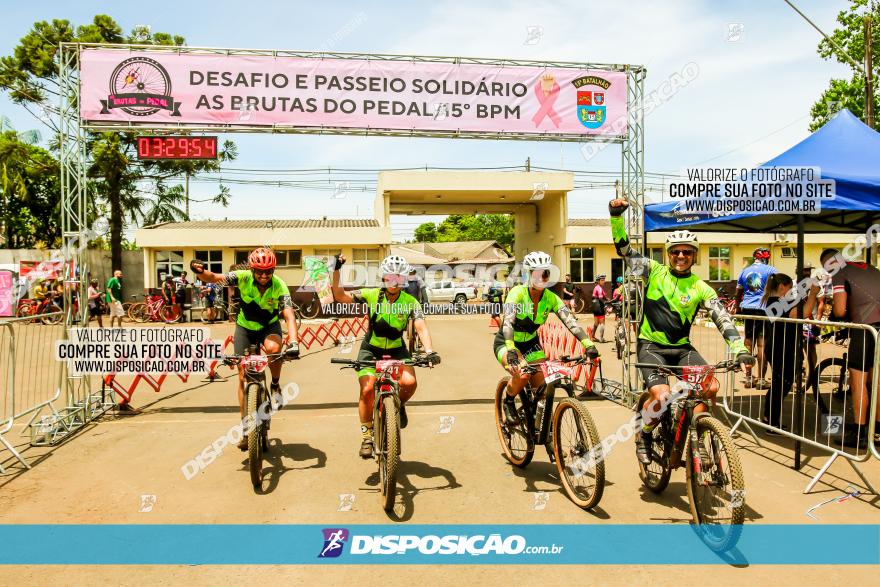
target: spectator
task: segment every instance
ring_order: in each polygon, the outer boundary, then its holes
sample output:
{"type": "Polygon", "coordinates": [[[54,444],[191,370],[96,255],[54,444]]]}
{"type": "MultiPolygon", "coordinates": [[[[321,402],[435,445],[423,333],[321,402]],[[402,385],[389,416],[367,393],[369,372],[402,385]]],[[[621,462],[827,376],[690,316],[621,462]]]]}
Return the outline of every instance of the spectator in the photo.
{"type": "Polygon", "coordinates": [[[592,341],[604,343],[609,342],[604,339],[605,311],[605,304],[607,300],[607,296],[604,289],[605,279],[605,275],[599,275],[595,286],[592,293],[592,311],[594,318],[594,328],[592,334],[592,341]]]}
{"type": "MultiPolygon", "coordinates": [[[[800,354],[796,355],[797,338],[803,328],[799,323],[774,321],[767,324],[765,331],[765,349],[767,361],[771,367],[771,383],[765,399],[762,421],[776,428],[782,427],[780,419],[784,397],[789,393],[795,380],[796,369],[801,368],[803,357],[803,346],[800,354]]],[[[789,275],[776,273],[769,276],[765,285],[765,292],[761,301],[763,307],[777,302],[781,299],[793,296],[798,291],[793,289],[793,280],[789,275]]],[[[820,287],[814,283],[804,303],[803,316],[810,316],[815,306],[820,287]]],[[[797,318],[797,305],[782,317],[787,318],[797,318]]],[[[768,435],[778,434],[777,430],[767,430],[768,435]]]]}
{"type": "Polygon", "coordinates": [[[89,283],[88,292],[88,305],[90,318],[96,318],[100,328],[103,328],[102,318],[103,306],[101,299],[102,297],[102,292],[98,290],[98,285],[99,283],[97,279],[91,279],[89,283]]]}
{"type": "Polygon", "coordinates": [[[405,291],[414,297],[415,297],[418,302],[423,305],[428,301],[427,296],[427,289],[425,283],[418,275],[416,270],[414,268],[409,272],[405,291]]]}
{"type": "Polygon", "coordinates": [[[174,300],[176,305],[178,306],[178,312],[181,317],[181,322],[184,322],[183,315],[186,294],[186,290],[189,285],[187,278],[187,272],[183,271],[179,277],[174,279],[176,286],[174,300]]]}
{"type": "MultiPolygon", "coordinates": [[[[766,312],[761,300],[764,296],[766,283],[770,275],[774,274],[778,271],[769,264],[770,252],[768,248],[760,247],[753,251],[754,262],[744,269],[738,278],[736,294],[738,308],[737,313],[746,316],[752,315],[766,317],[766,312]]],[[[763,389],[767,384],[764,378],[767,368],[764,349],[764,334],[766,322],[762,320],[754,320],[744,319],[744,325],[745,329],[744,336],[745,345],[749,351],[757,360],[759,379],[752,376],[752,366],[746,366],[745,387],[749,388],[753,386],[763,389]]]]}
{"type": "Polygon", "coordinates": [[[118,322],[118,326],[122,328],[122,319],[125,313],[122,306],[122,282],[123,272],[118,269],[114,271],[113,276],[108,281],[106,285],[106,300],[109,306],[110,312],[110,328],[113,328],[115,317],[118,322]]]}
{"type": "MultiPolygon", "coordinates": [[[[819,321],[823,320],[825,308],[825,289],[822,282],[814,272],[814,268],[811,262],[805,262],[801,276],[801,280],[808,279],[812,279],[811,283],[818,287],[818,292],[816,302],[813,306],[811,315],[804,312],[803,317],[806,319],[810,319],[819,321]]],[[[817,356],[817,351],[816,346],[819,344],[821,331],[820,327],[816,325],[805,324],[803,327],[808,364],[807,383],[812,382],[816,374],[817,356]]]]}
{"type": "Polygon", "coordinates": [[[575,305],[576,295],[575,297],[576,288],[575,284],[572,282],[570,274],[566,274],[564,284],[563,282],[562,297],[563,301],[569,309],[573,316],[576,316],[575,305]]]}
{"type": "Polygon", "coordinates": [[[169,306],[174,304],[175,287],[172,276],[170,274],[166,274],[161,285],[161,295],[165,304],[169,306]]]}
{"type": "MultiPolygon", "coordinates": [[[[862,262],[847,262],[836,249],[825,249],[820,258],[822,265],[832,276],[832,316],[858,324],[868,325],[880,330],[880,269],[862,262]]],[[[862,329],[851,329],[848,353],[848,364],[854,421],[844,427],[843,445],[861,448],[867,445],[867,421],[869,405],[868,383],[873,376],[875,341],[869,331],[862,329]]],[[[875,421],[880,420],[880,405],[878,405],[875,421]]]]}

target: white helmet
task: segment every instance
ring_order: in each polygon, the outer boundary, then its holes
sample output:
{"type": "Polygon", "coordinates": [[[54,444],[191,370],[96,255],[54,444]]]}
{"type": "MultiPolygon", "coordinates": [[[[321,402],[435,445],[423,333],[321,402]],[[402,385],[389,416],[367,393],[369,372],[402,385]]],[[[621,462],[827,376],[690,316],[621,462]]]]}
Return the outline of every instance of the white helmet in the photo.
{"type": "Polygon", "coordinates": [[[679,230],[671,233],[672,234],[667,235],[665,247],[667,251],[677,245],[687,245],[692,247],[698,251],[699,249],[699,243],[695,234],[688,230],[679,230]]]}
{"type": "Polygon", "coordinates": [[[389,255],[381,262],[379,270],[382,275],[394,274],[399,275],[406,275],[410,272],[410,267],[406,260],[402,256],[396,255],[389,255]]]}
{"type": "Polygon", "coordinates": [[[523,260],[523,266],[529,271],[540,269],[549,269],[552,265],[552,263],[550,255],[541,251],[533,251],[526,255],[523,260]]]}

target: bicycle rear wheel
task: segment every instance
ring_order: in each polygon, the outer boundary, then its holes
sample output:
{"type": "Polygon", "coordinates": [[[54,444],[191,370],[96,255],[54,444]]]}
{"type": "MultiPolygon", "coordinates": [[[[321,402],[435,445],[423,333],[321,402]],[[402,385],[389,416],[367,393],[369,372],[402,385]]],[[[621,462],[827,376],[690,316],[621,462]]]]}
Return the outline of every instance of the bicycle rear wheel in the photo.
{"type": "MultiPolygon", "coordinates": [[[[262,470],[263,448],[262,438],[264,425],[258,422],[254,422],[251,430],[246,431],[248,440],[248,461],[251,483],[256,491],[261,490],[263,477],[262,470]]],[[[246,396],[247,414],[252,416],[258,413],[257,411],[260,404],[262,387],[256,383],[250,383],[246,389],[246,396]]]]}
{"type": "Polygon", "coordinates": [[[582,509],[590,509],[598,504],[603,494],[605,478],[604,458],[595,424],[587,408],[581,403],[571,398],[565,398],[559,402],[553,414],[552,425],[554,436],[554,451],[557,468],[564,488],[570,499],[582,509]]]}
{"type": "Polygon", "coordinates": [[[520,393],[515,399],[516,411],[520,420],[514,425],[507,424],[503,408],[503,401],[506,394],[506,388],[509,378],[505,377],[500,380],[497,386],[495,397],[495,420],[500,442],[506,459],[516,467],[522,468],[528,465],[532,460],[535,448],[531,433],[532,429],[530,415],[523,402],[524,392],[520,393]]]}
{"type": "Polygon", "coordinates": [[[50,303],[44,310],[43,314],[56,314],[51,316],[42,316],[40,319],[43,324],[50,325],[58,324],[62,321],[64,317],[60,314],[62,311],[61,307],[54,303],[50,303]]]}
{"type": "Polygon", "coordinates": [[[744,519],[745,497],[744,475],[738,454],[725,426],[715,418],[706,416],[695,419],[698,446],[694,447],[689,441],[687,452],[687,490],[694,523],[701,525],[701,539],[714,550],[727,550],[736,543],[741,532],[744,519]],[[695,469],[695,460],[700,462],[701,471],[697,473],[695,469]]]}
{"type": "Polygon", "coordinates": [[[584,313],[586,305],[586,300],[582,297],[578,297],[575,302],[575,311],[578,315],[584,313]]]}
{"type": "Polygon", "coordinates": [[[163,306],[160,312],[163,319],[166,323],[175,323],[181,320],[182,315],[180,311],[178,306],[176,305],[167,305],[163,306]]]}
{"type": "MultiPolygon", "coordinates": [[[[670,436],[667,432],[668,422],[668,415],[665,414],[653,429],[649,454],[652,463],[646,465],[639,461],[639,476],[645,486],[654,493],[659,494],[668,486],[671,474],[671,468],[669,462],[669,457],[671,453],[671,445],[669,441],[670,436]]],[[[643,393],[637,405],[637,410],[641,411],[646,401],[650,397],[648,393],[643,393]]],[[[640,434],[642,430],[636,430],[634,434],[640,434]]]]}
{"type": "Polygon", "coordinates": [[[385,511],[393,511],[396,495],[396,477],[399,466],[400,450],[400,433],[398,413],[393,396],[385,396],[382,400],[382,408],[379,416],[380,424],[378,434],[381,444],[379,448],[379,468],[382,504],[385,511]]]}
{"type": "Polygon", "coordinates": [[[149,310],[145,302],[139,302],[131,305],[128,312],[128,316],[133,322],[144,323],[149,320],[149,310]]]}
{"type": "Polygon", "coordinates": [[[301,311],[304,318],[309,319],[315,319],[319,315],[321,308],[317,296],[313,296],[304,306],[301,306],[301,311]]]}

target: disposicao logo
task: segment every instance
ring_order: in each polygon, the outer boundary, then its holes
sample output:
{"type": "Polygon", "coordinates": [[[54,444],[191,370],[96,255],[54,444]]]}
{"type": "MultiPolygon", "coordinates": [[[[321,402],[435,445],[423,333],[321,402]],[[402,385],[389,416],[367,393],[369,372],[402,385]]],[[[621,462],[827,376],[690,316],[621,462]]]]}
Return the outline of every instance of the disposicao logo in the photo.
{"type": "Polygon", "coordinates": [[[347,541],[349,537],[349,530],[342,528],[331,528],[322,530],[324,540],[323,547],[317,558],[334,558],[338,557],[342,554],[344,545],[347,541]]]}

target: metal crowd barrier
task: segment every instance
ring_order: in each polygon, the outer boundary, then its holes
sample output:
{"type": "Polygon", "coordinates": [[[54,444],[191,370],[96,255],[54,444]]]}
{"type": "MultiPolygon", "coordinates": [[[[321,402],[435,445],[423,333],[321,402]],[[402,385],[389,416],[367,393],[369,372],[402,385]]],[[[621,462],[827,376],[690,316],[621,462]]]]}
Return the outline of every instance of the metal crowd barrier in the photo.
{"type": "MultiPolygon", "coordinates": [[[[866,325],[806,319],[774,318],[736,315],[737,320],[754,320],[756,332],[764,332],[763,354],[753,347],[758,362],[751,371],[757,382],[747,383],[742,375],[732,373],[721,381],[719,395],[723,411],[733,419],[732,432],[743,425],[750,432],[759,446],[763,444],[754,431],[756,427],[830,453],[829,458],[805,487],[804,493],[809,493],[837,458],[843,457],[872,492],[877,492],[856,464],[865,461],[872,455],[880,460],[880,455],[873,442],[878,391],[878,370],[874,369],[864,398],[852,389],[851,365],[864,366],[872,361],[879,366],[876,329],[866,325]],[[844,437],[853,435],[866,444],[862,447],[844,445],[844,437]],[[873,353],[868,354],[860,340],[875,342],[873,353]],[[868,417],[864,425],[855,424],[859,411],[868,417]],[[847,344],[855,338],[855,356],[847,344]],[[801,346],[801,359],[796,355],[801,346]]],[[[710,335],[699,335],[693,344],[708,362],[724,359],[726,345],[713,325],[703,330],[710,335]]],[[[796,467],[799,463],[799,445],[796,445],[796,467]]]]}
{"type": "MultiPolygon", "coordinates": [[[[65,338],[66,331],[62,313],[42,315],[38,318],[7,318],[0,321],[0,381],[4,381],[5,387],[0,404],[0,444],[12,453],[19,462],[28,467],[27,462],[3,435],[8,433],[18,419],[39,413],[60,397],[63,386],[64,368],[62,363],[54,360],[56,340],[65,338]],[[43,324],[40,319],[58,320],[58,324],[43,324]]],[[[0,473],[5,471],[0,464],[0,473]]]]}

